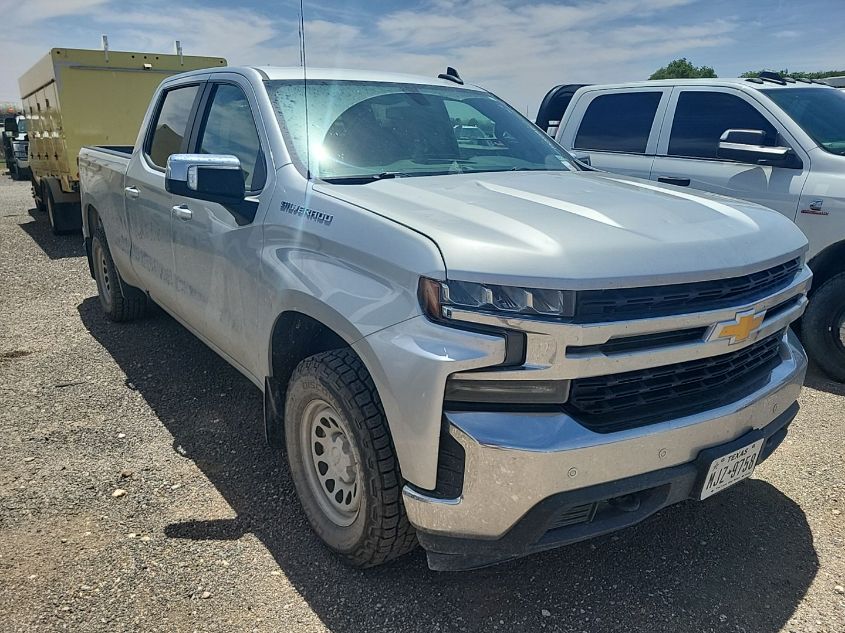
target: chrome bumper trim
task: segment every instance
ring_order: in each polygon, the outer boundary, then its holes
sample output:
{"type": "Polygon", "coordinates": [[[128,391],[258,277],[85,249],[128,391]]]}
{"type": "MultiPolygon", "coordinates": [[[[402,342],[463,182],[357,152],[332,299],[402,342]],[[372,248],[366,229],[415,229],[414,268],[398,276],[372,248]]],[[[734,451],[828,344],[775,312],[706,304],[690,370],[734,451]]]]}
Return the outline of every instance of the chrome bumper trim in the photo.
{"type": "Polygon", "coordinates": [[[773,371],[766,385],[754,393],[734,403],[712,410],[661,423],[609,434],[594,434],[564,413],[445,412],[450,432],[464,448],[466,455],[463,494],[459,499],[436,499],[408,486],[402,492],[410,521],[420,529],[430,533],[486,539],[498,539],[529,510],[543,499],[557,493],[609,482],[693,461],[701,450],[733,440],[753,429],[762,429],[797,400],[806,372],[807,358],[794,334],[787,331],[781,345],[782,363],[773,371]]]}

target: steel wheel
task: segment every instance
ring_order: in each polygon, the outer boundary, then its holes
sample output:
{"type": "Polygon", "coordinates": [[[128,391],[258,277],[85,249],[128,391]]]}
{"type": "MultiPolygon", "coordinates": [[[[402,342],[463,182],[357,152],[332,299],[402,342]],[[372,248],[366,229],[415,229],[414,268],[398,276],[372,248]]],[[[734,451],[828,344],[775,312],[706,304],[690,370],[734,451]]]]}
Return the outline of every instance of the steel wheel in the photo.
{"type": "Polygon", "coordinates": [[[115,282],[109,272],[109,266],[106,258],[106,254],[99,240],[95,240],[92,244],[92,257],[94,264],[95,279],[98,287],[98,294],[104,311],[109,312],[111,311],[113,301],[112,286],[115,282]]]}
{"type": "Polygon", "coordinates": [[[303,456],[311,456],[306,465],[308,484],[314,497],[327,518],[340,527],[350,526],[359,514],[361,493],[359,484],[362,479],[359,453],[354,443],[346,420],[325,400],[315,399],[307,405],[300,426],[300,444],[303,456]]]}

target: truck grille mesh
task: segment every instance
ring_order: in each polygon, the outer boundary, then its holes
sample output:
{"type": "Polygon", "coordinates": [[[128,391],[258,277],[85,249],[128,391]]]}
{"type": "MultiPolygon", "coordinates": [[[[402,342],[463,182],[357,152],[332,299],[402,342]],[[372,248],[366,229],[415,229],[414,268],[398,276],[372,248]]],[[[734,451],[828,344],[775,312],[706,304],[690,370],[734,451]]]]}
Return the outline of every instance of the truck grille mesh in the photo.
{"type": "Polygon", "coordinates": [[[733,306],[760,298],[787,286],[801,268],[800,259],[796,258],[765,270],[738,277],[716,280],[640,288],[626,288],[611,290],[590,290],[577,293],[574,321],[580,323],[599,322],[654,317],[733,306]]]}
{"type": "Polygon", "coordinates": [[[633,428],[693,413],[735,401],[760,388],[780,361],[779,348],[783,331],[738,351],[718,356],[659,367],[603,376],[572,380],[570,395],[566,408],[582,425],[596,432],[605,433],[633,428]]]}

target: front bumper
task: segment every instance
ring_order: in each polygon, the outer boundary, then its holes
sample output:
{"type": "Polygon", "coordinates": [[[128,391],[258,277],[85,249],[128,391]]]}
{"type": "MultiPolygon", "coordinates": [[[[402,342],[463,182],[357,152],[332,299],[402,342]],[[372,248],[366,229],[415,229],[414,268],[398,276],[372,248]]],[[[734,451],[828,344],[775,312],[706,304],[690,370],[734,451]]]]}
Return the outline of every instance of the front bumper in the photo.
{"type": "Polygon", "coordinates": [[[449,432],[466,453],[462,494],[456,499],[440,499],[407,485],[402,493],[409,518],[417,528],[433,568],[445,569],[477,567],[598,535],[635,523],[661,508],[691,496],[700,466],[697,461],[704,450],[751,438],[755,433],[772,439],[763,454],[767,456],[784,437],[780,433],[794,416],[807,365],[805,353],[792,332],[788,330],[781,343],[782,362],[772,373],[766,385],[743,399],[710,411],[616,433],[599,434],[591,432],[564,413],[445,412],[449,432]],[[639,501],[638,510],[611,521],[597,519],[550,531],[548,518],[598,495],[596,501],[657,489],[639,501]]]}

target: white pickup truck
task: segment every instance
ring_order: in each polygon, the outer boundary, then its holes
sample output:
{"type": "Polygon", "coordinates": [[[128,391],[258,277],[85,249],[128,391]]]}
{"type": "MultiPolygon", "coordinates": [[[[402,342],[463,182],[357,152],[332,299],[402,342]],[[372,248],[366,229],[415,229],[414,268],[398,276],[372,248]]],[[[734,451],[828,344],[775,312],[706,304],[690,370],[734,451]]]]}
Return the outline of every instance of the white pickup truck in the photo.
{"type": "Polygon", "coordinates": [[[361,567],[383,563],[422,543],[432,569],[451,570],[482,566],[621,529],[683,499],[706,499],[745,478],[780,445],[796,412],[807,359],[788,326],[804,312],[811,273],[805,263],[806,239],[790,220],[757,205],[582,169],[558,145],[501,100],[447,72],[439,79],[354,71],[309,69],[306,83],[301,69],[223,68],[168,77],[154,96],[134,148],[83,148],[79,157],[85,242],[103,310],[114,321],[134,319],[153,299],[264,391],[266,438],[285,451],[302,506],[315,533],[346,560],[361,567]]]}
{"type": "Polygon", "coordinates": [[[814,283],[800,328],[802,339],[811,358],[833,378],[845,382],[845,93],[820,82],[794,79],[771,73],[761,73],[759,77],[732,79],[678,79],[607,85],[562,85],[550,90],[539,109],[537,122],[565,148],[587,158],[596,169],[748,200],[774,209],[796,223],[809,238],[809,265],[814,274],[814,283]]]}

